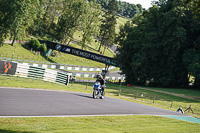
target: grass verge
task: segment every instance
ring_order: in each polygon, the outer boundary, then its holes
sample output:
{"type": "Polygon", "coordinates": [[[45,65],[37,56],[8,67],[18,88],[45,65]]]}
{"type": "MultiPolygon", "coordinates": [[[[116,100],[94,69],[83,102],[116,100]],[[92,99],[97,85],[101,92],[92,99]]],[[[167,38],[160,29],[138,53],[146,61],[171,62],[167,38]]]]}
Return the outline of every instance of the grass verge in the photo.
{"type": "Polygon", "coordinates": [[[158,133],[162,132],[163,133],[174,132],[179,133],[190,132],[195,133],[199,132],[200,129],[199,124],[181,121],[173,119],[155,116],[97,116],[93,117],[72,117],[50,118],[1,118],[0,121],[1,125],[0,126],[0,132],[3,133],[30,133],[43,132],[48,133],[55,132],[53,133],[68,132],[82,133],[89,132],[94,132],[117,133],[126,133],[139,132],[158,133]]]}

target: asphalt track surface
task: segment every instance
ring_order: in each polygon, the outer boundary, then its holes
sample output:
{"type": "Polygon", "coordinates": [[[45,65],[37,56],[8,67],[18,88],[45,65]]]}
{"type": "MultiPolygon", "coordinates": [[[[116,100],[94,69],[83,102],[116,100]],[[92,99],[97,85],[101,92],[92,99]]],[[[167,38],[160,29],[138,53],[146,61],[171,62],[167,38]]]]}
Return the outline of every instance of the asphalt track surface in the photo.
{"type": "Polygon", "coordinates": [[[34,89],[0,87],[0,117],[8,117],[29,116],[27,117],[36,116],[65,116],[92,116],[99,115],[97,116],[106,115],[156,115],[185,116],[189,116],[185,114],[182,114],[167,110],[144,105],[126,101],[112,98],[106,96],[105,99],[93,99],[92,94],[78,93],[75,92],[57,91],[34,89]]]}

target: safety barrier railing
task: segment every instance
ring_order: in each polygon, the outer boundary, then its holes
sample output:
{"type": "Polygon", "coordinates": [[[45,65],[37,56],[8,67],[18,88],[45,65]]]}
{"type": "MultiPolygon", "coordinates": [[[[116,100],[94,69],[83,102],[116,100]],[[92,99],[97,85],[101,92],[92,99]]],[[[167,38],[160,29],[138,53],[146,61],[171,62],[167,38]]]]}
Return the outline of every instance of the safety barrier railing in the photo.
{"type": "Polygon", "coordinates": [[[55,82],[56,83],[68,85],[69,81],[69,77],[71,74],[72,73],[59,72],[55,70],[46,69],[44,68],[31,66],[23,64],[17,63],[19,62],[15,62],[1,61],[0,59],[0,73],[3,74],[9,74],[15,76],[21,77],[28,78],[38,79],[51,82],[55,82]]]}
{"type": "MultiPolygon", "coordinates": [[[[29,78],[41,79],[45,81],[54,82],[65,84],[63,80],[62,82],[62,78],[64,78],[64,79],[69,77],[69,76],[73,76],[87,78],[93,78],[97,75],[99,74],[95,73],[91,74],[84,73],[80,73],[74,72],[70,73],[62,72],[50,69],[42,68],[43,67],[31,66],[30,65],[23,63],[23,64],[16,62],[11,62],[11,64],[17,64],[15,70],[16,68],[16,70],[13,75],[16,76],[22,77],[29,78]],[[66,76],[68,75],[68,77],[66,76]]],[[[109,80],[124,80],[124,77],[116,77],[106,76],[106,79],[109,80]]],[[[0,67],[1,66],[3,66],[2,69],[5,69],[5,62],[9,62],[7,61],[1,61],[0,67]]],[[[0,72],[1,73],[6,73],[4,72],[0,72]]],[[[11,71],[10,69],[9,71],[11,71]]]]}
{"type": "MultiPolygon", "coordinates": [[[[0,57],[0,60],[13,61],[19,62],[19,63],[33,66],[46,68],[61,69],[69,70],[82,71],[101,71],[106,69],[104,68],[99,68],[86,66],[82,66],[67,64],[54,63],[48,62],[33,61],[31,60],[23,60],[11,58],[8,58],[0,57]]],[[[108,68],[110,69],[109,70],[115,71],[116,70],[111,70],[115,68],[116,67],[112,66],[108,68]]],[[[116,71],[118,71],[117,69],[116,71]]]]}

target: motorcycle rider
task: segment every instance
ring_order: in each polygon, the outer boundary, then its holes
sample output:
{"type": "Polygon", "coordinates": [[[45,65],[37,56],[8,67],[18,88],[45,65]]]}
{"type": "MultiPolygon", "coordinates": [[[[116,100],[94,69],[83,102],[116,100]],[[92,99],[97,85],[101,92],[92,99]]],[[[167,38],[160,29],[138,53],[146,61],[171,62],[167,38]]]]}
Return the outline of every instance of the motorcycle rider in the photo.
{"type": "Polygon", "coordinates": [[[104,89],[105,81],[102,76],[103,75],[99,75],[98,80],[97,78],[96,82],[100,82],[100,83],[102,87],[102,90],[104,93],[104,89]]]}
{"type": "Polygon", "coordinates": [[[184,112],[181,107],[176,111],[179,113],[184,113],[184,112]]]}

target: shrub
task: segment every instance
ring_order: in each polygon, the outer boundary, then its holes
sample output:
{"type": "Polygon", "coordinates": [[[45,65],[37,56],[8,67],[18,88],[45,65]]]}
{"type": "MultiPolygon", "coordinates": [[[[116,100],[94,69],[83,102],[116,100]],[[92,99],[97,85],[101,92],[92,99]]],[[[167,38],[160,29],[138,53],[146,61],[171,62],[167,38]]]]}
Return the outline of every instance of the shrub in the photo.
{"type": "Polygon", "coordinates": [[[47,46],[44,42],[44,44],[40,44],[40,43],[37,39],[33,39],[31,40],[27,43],[26,44],[25,43],[26,47],[31,48],[36,51],[38,51],[43,52],[43,53],[47,51],[47,46]]]}
{"type": "Polygon", "coordinates": [[[40,47],[40,51],[42,52],[46,52],[47,51],[47,47],[45,43],[43,44],[41,44],[40,47]]]}
{"type": "Polygon", "coordinates": [[[34,41],[35,40],[31,40],[28,42],[24,44],[29,48],[32,48],[34,41]]]}
{"type": "Polygon", "coordinates": [[[40,46],[40,42],[36,39],[33,39],[31,40],[27,43],[26,44],[29,48],[33,48],[33,50],[38,51],[39,51],[40,46]]]}
{"type": "Polygon", "coordinates": [[[34,50],[39,51],[40,49],[40,43],[36,38],[33,42],[32,47],[34,50]]]}

